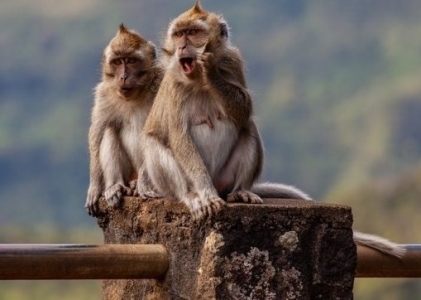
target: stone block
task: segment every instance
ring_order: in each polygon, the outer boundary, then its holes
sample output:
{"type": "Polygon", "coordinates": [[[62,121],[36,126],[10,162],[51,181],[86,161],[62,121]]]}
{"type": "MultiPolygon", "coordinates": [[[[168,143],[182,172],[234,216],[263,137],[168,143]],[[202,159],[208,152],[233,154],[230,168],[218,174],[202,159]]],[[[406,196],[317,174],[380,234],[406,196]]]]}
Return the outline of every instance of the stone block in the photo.
{"type": "Polygon", "coordinates": [[[171,199],[142,200],[134,197],[126,197],[119,209],[110,209],[101,201],[101,212],[98,218],[98,224],[103,229],[105,243],[130,244],[164,244],[170,254],[170,267],[165,278],[146,280],[104,280],[102,284],[102,300],[153,299],[292,299],[303,300],[307,299],[340,300],[353,299],[352,292],[357,258],[355,245],[352,238],[352,213],[349,207],[302,200],[264,199],[264,204],[228,204],[218,215],[199,223],[193,222],[188,211],[183,204],[171,199]]]}

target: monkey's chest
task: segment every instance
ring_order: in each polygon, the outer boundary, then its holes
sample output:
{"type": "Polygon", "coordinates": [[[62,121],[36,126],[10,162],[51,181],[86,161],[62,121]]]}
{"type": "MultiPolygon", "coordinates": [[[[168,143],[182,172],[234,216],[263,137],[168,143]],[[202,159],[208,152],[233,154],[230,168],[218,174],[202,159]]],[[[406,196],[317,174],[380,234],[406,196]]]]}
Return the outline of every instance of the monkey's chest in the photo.
{"type": "Polygon", "coordinates": [[[134,165],[136,169],[140,167],[141,153],[141,132],[144,125],[145,118],[142,118],[142,116],[138,116],[128,120],[123,126],[120,133],[121,142],[128,156],[134,165]]]}
{"type": "Polygon", "coordinates": [[[197,124],[192,124],[191,129],[191,135],[204,162],[212,178],[214,178],[226,163],[233,147],[238,139],[238,132],[233,122],[225,118],[209,117],[209,119],[204,122],[200,122],[197,124]]]}

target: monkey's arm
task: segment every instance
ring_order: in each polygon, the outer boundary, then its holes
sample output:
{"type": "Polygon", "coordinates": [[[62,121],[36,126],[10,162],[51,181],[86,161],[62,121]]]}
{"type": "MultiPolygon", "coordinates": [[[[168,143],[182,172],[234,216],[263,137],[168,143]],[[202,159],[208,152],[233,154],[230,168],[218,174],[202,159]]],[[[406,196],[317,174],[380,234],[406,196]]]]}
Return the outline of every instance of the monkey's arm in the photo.
{"type": "Polygon", "coordinates": [[[172,127],[171,134],[169,136],[169,142],[175,157],[188,178],[193,184],[195,188],[199,193],[203,190],[207,195],[207,197],[218,197],[217,191],[214,187],[211,177],[199,152],[191,136],[189,129],[191,125],[186,117],[175,117],[182,115],[186,108],[180,108],[180,112],[175,112],[174,115],[170,116],[168,124],[172,127]]]}
{"type": "Polygon", "coordinates": [[[92,122],[91,126],[89,130],[89,141],[90,163],[90,180],[85,207],[90,215],[95,215],[97,211],[97,203],[103,192],[104,184],[104,180],[100,162],[100,145],[106,128],[106,124],[99,119],[103,120],[106,118],[99,118],[98,113],[95,107],[92,116],[92,122]]]}
{"type": "Polygon", "coordinates": [[[249,120],[252,114],[252,104],[251,97],[246,87],[243,68],[243,63],[239,54],[234,51],[230,51],[230,55],[225,55],[216,60],[213,54],[208,52],[202,54],[201,59],[203,63],[205,72],[205,79],[211,87],[211,91],[217,94],[217,98],[222,100],[222,104],[225,109],[228,116],[231,117],[238,127],[243,127],[249,120]]]}
{"type": "Polygon", "coordinates": [[[181,169],[185,175],[187,180],[193,185],[190,193],[181,199],[189,208],[193,216],[193,219],[200,219],[206,216],[211,216],[220,210],[225,203],[219,196],[213,183],[210,175],[192,139],[188,132],[181,132],[177,143],[172,147],[175,158],[178,162],[181,169]]]}

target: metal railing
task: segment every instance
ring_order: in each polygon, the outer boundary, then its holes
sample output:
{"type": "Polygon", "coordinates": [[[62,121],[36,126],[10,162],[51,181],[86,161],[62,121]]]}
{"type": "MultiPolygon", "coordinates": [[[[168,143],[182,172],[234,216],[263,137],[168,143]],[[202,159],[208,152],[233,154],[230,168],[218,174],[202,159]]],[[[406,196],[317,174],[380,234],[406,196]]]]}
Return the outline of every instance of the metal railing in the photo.
{"type": "Polygon", "coordinates": [[[169,258],[165,247],[161,245],[137,245],[127,244],[87,245],[33,244],[1,244],[0,249],[0,279],[99,279],[128,279],[135,278],[139,279],[160,278],[164,277],[169,265],[169,258]]]}
{"type": "MultiPolygon", "coordinates": [[[[35,244],[1,244],[0,249],[0,280],[27,279],[150,279],[156,279],[164,277],[169,265],[169,257],[164,245],[135,245],[131,244],[83,245],[35,244]]],[[[388,256],[370,248],[362,246],[357,246],[357,266],[356,277],[421,277],[421,245],[403,245],[408,251],[402,259],[388,256]]]]}
{"type": "Polygon", "coordinates": [[[356,277],[373,278],[393,278],[404,277],[421,278],[421,244],[409,244],[407,245],[403,245],[406,249],[406,253],[401,259],[389,256],[367,247],[361,246],[357,246],[357,264],[356,277]]]}

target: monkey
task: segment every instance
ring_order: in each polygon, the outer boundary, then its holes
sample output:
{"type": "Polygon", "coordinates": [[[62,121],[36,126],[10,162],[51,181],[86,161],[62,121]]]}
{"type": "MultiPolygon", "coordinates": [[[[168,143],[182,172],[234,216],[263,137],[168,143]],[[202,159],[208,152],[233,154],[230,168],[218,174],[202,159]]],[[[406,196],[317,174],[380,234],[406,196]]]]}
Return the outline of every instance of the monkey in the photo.
{"type": "MultiPolygon", "coordinates": [[[[164,67],[164,76],[142,133],[144,143],[142,147],[145,161],[142,172],[146,172],[158,194],[175,197],[187,206],[195,220],[214,215],[225,205],[224,198],[229,202],[240,201],[257,204],[263,202],[261,197],[289,198],[311,200],[310,196],[295,187],[281,184],[257,183],[263,164],[263,147],[260,135],[253,119],[253,110],[251,98],[247,88],[244,72],[244,63],[239,50],[230,43],[228,36],[228,25],[222,16],[204,10],[198,0],[193,7],[180,15],[170,23],[164,40],[162,63],[164,67]]],[[[380,237],[354,231],[354,241],[393,256],[401,257],[404,253],[405,249],[380,237]]],[[[141,196],[151,194],[139,179],[138,190],[141,196]]]]}
{"type": "MultiPolygon", "coordinates": [[[[261,173],[263,162],[263,147],[259,132],[253,118],[252,100],[246,84],[243,60],[239,50],[231,44],[228,38],[228,25],[222,16],[205,11],[197,1],[194,7],[182,14],[171,22],[164,38],[162,64],[164,68],[164,75],[153,105],[142,132],[145,171],[159,194],[174,197],[184,203],[190,210],[194,219],[198,220],[216,213],[225,205],[224,197],[229,202],[239,201],[258,204],[263,202],[260,196],[252,190],[266,195],[273,194],[280,197],[304,199],[309,198],[305,193],[287,185],[259,184],[253,185],[261,173]]],[[[137,185],[140,196],[151,197],[150,193],[139,179],[137,185]]]]}
{"type": "Polygon", "coordinates": [[[95,89],[94,96],[94,103],[91,115],[91,124],[88,137],[90,157],[90,182],[85,206],[89,214],[95,216],[98,210],[98,199],[103,196],[108,204],[114,208],[118,207],[123,196],[133,194],[130,184],[130,180],[136,180],[137,172],[140,168],[143,161],[141,149],[141,131],[148,115],[160,82],[162,78],[162,71],[157,60],[156,49],[153,43],[148,41],[135,31],[127,28],[122,23],[116,34],[103,51],[102,62],[102,77],[95,89]]]}

